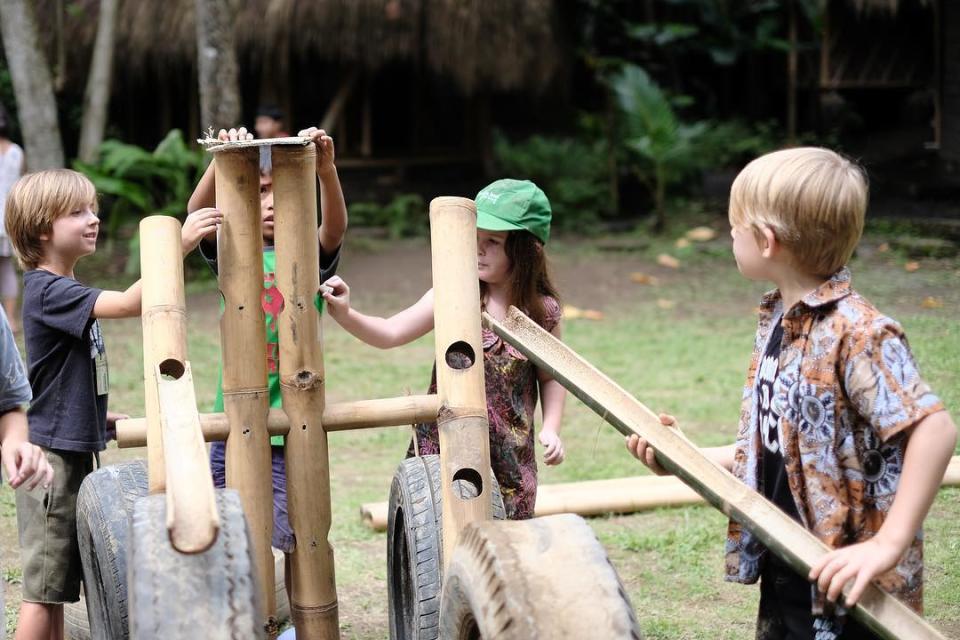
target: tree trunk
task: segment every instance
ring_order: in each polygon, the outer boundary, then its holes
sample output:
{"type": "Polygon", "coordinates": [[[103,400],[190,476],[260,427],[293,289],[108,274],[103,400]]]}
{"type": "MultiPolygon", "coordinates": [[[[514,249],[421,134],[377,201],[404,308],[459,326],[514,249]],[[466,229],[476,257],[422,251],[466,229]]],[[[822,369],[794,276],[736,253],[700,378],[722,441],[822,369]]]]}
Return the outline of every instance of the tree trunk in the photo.
{"type": "Polygon", "coordinates": [[[31,3],[27,0],[1,0],[0,5],[0,31],[16,97],[21,129],[25,143],[28,168],[32,170],[64,167],[64,156],[58,123],[57,110],[49,67],[39,43],[36,25],[31,3]]]}
{"type": "Polygon", "coordinates": [[[200,103],[201,107],[201,127],[226,128],[240,124],[241,108],[238,84],[238,69],[234,41],[235,12],[233,3],[228,0],[196,0],[196,16],[200,103]]]}
{"type": "Polygon", "coordinates": [[[111,82],[116,20],[118,12],[118,0],[101,0],[99,11],[99,22],[84,99],[83,114],[78,157],[84,162],[91,163],[96,161],[97,149],[103,140],[111,90],[111,82]]]}

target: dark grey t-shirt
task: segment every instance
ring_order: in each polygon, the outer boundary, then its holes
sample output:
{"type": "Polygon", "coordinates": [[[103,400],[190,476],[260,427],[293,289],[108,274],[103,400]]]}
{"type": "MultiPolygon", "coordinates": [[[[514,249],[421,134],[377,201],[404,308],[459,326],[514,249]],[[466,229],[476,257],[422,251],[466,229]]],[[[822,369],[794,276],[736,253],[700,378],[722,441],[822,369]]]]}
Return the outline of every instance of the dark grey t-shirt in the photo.
{"type": "Polygon", "coordinates": [[[42,447],[69,451],[90,452],[104,450],[106,445],[107,376],[105,348],[99,324],[92,314],[100,289],[88,287],[71,278],[37,269],[24,273],[23,323],[27,360],[28,377],[34,398],[28,413],[30,441],[42,447]]]}

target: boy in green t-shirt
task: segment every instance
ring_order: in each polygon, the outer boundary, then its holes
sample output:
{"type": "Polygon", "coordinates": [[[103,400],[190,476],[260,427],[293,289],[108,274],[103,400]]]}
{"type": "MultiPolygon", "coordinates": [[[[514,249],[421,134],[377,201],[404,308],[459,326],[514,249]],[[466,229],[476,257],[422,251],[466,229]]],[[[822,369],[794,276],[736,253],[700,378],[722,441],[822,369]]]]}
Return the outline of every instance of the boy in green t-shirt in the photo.
{"type": "MultiPolygon", "coordinates": [[[[318,228],[320,283],[334,275],[338,266],[341,244],[347,225],[347,211],[335,164],[334,140],[322,130],[312,127],[301,131],[297,135],[311,137],[317,149],[317,174],[320,186],[320,208],[322,221],[318,228]]],[[[260,197],[263,244],[264,297],[263,303],[266,325],[268,388],[271,407],[278,408],[282,407],[279,374],[279,352],[277,316],[283,303],[275,284],[274,217],[273,182],[269,164],[261,162],[260,197]]],[[[272,546],[284,552],[287,557],[287,589],[289,594],[289,553],[293,550],[295,539],[288,520],[283,436],[273,436],[271,440],[272,450],[272,477],[274,497],[274,523],[272,546]]],[[[215,205],[215,160],[210,165],[198,184],[188,203],[188,211],[215,205]]],[[[225,442],[214,442],[211,446],[211,467],[216,487],[225,487],[225,442]]],[[[215,233],[201,241],[200,252],[214,271],[218,270],[215,233]]],[[[244,127],[227,131],[221,130],[219,137],[223,140],[244,140],[253,138],[244,127]]],[[[224,410],[221,372],[214,409],[217,413],[224,410]]],[[[317,297],[318,308],[322,311],[322,298],[317,297]]]]}

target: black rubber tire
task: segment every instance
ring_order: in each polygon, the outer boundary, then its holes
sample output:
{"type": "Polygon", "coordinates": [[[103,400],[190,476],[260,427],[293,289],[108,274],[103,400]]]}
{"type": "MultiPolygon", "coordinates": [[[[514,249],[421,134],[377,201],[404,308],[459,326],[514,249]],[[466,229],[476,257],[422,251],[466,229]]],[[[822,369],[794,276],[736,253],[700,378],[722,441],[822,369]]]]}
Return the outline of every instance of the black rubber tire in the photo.
{"type": "Polygon", "coordinates": [[[78,540],[83,572],[85,600],[65,605],[64,620],[66,636],[75,640],[125,640],[128,636],[127,567],[127,551],[129,547],[129,532],[136,500],[147,495],[148,483],[146,462],[141,459],[100,468],[86,477],[79,490],[77,502],[77,524],[78,540]]]}
{"type": "Polygon", "coordinates": [[[440,622],[440,636],[446,640],[527,640],[565,638],[596,638],[606,640],[637,640],[643,637],[629,599],[606,553],[585,521],[577,515],[565,514],[523,521],[473,523],[463,531],[445,571],[440,622]]]}
{"type": "MultiPolygon", "coordinates": [[[[442,554],[442,493],[440,483],[440,463],[438,454],[405,459],[397,468],[391,486],[388,515],[387,538],[387,569],[390,636],[391,640],[436,640],[439,636],[442,554]]],[[[505,511],[498,483],[491,472],[490,479],[493,520],[505,520],[505,511]]],[[[461,482],[466,493],[472,486],[475,496],[475,486],[461,482]]]]}
{"type": "Polygon", "coordinates": [[[216,498],[221,528],[214,545],[204,553],[187,555],[175,551],[170,543],[165,524],[166,495],[148,496],[138,501],[134,511],[129,569],[130,637],[136,640],[202,637],[209,640],[251,639],[263,637],[262,604],[259,600],[249,536],[239,497],[235,490],[217,490],[216,498]]]}

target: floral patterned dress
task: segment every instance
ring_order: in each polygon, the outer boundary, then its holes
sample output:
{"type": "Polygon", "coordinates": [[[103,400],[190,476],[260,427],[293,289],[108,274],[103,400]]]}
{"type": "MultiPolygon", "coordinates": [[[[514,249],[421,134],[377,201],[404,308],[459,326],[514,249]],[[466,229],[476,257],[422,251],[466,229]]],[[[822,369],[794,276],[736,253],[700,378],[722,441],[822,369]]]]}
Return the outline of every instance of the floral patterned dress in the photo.
{"type": "MultiPolygon", "coordinates": [[[[537,487],[537,469],[534,430],[534,416],[539,394],[536,366],[521,353],[505,342],[491,330],[483,329],[484,368],[489,428],[491,466],[500,486],[508,519],[526,519],[533,518],[537,487]]],[[[415,426],[419,455],[439,454],[439,437],[436,423],[424,423],[415,426]]],[[[558,303],[553,297],[544,297],[545,316],[544,329],[551,332],[560,321],[562,313],[558,303]]],[[[434,366],[429,393],[436,393],[436,367],[434,366]]],[[[415,455],[412,441],[406,457],[415,455]]]]}

